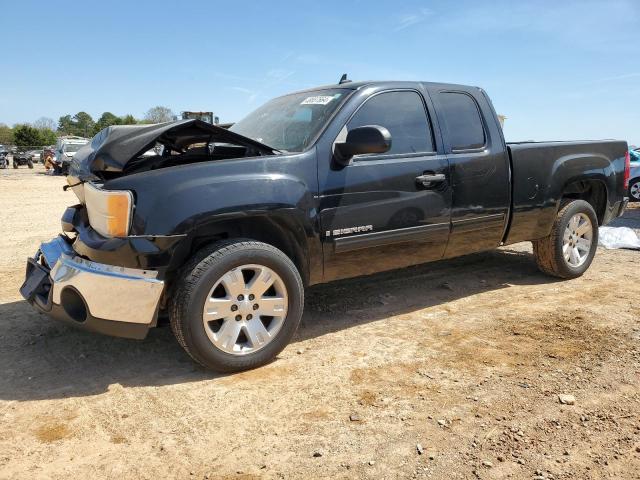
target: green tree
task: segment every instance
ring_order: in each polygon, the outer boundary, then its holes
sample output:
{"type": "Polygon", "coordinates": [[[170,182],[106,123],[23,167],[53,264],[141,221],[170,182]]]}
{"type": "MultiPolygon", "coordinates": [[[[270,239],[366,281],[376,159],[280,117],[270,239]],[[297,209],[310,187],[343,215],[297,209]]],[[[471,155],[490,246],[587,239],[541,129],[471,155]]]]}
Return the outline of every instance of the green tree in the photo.
{"type": "Polygon", "coordinates": [[[102,129],[112,125],[118,125],[122,124],[122,119],[110,112],[104,112],[95,124],[94,126],[93,133],[95,134],[102,130],[102,129]]]}
{"type": "Polygon", "coordinates": [[[43,145],[55,145],[57,138],[56,132],[49,128],[39,129],[40,139],[39,144],[43,145]]]}
{"type": "Polygon", "coordinates": [[[13,133],[13,129],[5,124],[0,124],[0,144],[4,145],[11,144],[14,142],[13,133]]]}
{"type": "Polygon", "coordinates": [[[129,114],[127,114],[121,118],[121,124],[124,125],[135,125],[135,124],[139,123],[133,115],[129,114]]]}
{"type": "Polygon", "coordinates": [[[76,114],[72,117],[71,115],[66,115],[59,118],[58,127],[58,132],[68,135],[84,136],[87,137],[92,135],[95,123],[91,116],[87,112],[81,111],[76,114]]]}
{"type": "Polygon", "coordinates": [[[64,115],[59,118],[58,127],[58,132],[68,135],[73,135],[77,134],[76,130],[76,126],[73,119],[72,119],[71,115],[64,115]]]}
{"type": "Polygon", "coordinates": [[[24,147],[29,146],[36,146],[41,145],[41,138],[39,130],[32,126],[27,124],[23,124],[21,125],[16,125],[13,130],[15,143],[18,146],[24,147]]]}
{"type": "Polygon", "coordinates": [[[87,137],[92,134],[95,123],[91,116],[87,112],[82,111],[73,116],[73,120],[75,124],[77,133],[75,134],[82,136],[87,137]]]}
{"type": "Polygon", "coordinates": [[[149,123],[157,123],[168,122],[173,120],[174,114],[170,108],[162,106],[157,106],[148,110],[145,116],[145,120],[149,123]]]}

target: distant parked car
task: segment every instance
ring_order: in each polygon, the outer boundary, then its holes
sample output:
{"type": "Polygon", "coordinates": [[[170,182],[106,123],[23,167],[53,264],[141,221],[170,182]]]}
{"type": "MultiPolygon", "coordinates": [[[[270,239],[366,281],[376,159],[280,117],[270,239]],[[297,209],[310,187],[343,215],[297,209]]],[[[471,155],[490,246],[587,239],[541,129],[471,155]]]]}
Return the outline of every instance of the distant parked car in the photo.
{"type": "Polygon", "coordinates": [[[30,155],[33,163],[39,163],[42,157],[41,156],[41,150],[30,150],[26,152],[26,155],[30,155]]]}
{"type": "Polygon", "coordinates": [[[33,163],[32,156],[27,152],[18,150],[12,154],[13,162],[13,168],[16,169],[20,166],[27,165],[31,170],[33,167],[33,163]]]}
{"type": "Polygon", "coordinates": [[[71,161],[76,152],[89,142],[91,140],[86,138],[73,136],[65,136],[63,137],[59,137],[55,148],[55,165],[54,169],[57,174],[67,175],[71,161]]]}
{"type": "Polygon", "coordinates": [[[640,152],[637,150],[629,152],[631,161],[630,164],[630,176],[629,187],[628,192],[630,201],[635,202],[640,202],[640,152]]]}
{"type": "Polygon", "coordinates": [[[7,158],[9,153],[3,145],[0,145],[0,169],[6,169],[8,166],[8,158],[7,158]]]}

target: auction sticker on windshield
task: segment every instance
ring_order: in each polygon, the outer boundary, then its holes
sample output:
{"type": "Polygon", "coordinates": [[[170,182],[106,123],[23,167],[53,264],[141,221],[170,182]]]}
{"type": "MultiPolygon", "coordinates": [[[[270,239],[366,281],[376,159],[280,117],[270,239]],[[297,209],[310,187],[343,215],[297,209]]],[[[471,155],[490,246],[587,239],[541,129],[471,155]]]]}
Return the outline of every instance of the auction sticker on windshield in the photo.
{"type": "Polygon", "coordinates": [[[302,100],[301,105],[327,105],[330,101],[334,99],[334,96],[310,96],[312,97],[307,97],[303,102],[302,100]]]}

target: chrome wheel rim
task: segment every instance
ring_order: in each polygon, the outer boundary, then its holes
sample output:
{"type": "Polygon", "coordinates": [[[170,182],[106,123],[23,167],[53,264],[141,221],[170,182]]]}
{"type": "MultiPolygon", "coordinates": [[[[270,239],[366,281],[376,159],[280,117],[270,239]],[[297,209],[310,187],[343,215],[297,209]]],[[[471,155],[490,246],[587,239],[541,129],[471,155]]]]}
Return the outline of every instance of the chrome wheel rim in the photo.
{"type": "Polygon", "coordinates": [[[591,221],[587,215],[583,213],[578,213],[571,217],[564,232],[563,239],[563,255],[567,263],[572,267],[579,267],[585,263],[589,255],[592,246],[593,230],[591,221]]]}
{"type": "Polygon", "coordinates": [[[640,200],[640,181],[636,181],[631,185],[630,190],[630,195],[636,200],[640,200]]]}
{"type": "Polygon", "coordinates": [[[205,331],[209,339],[215,347],[226,353],[234,355],[244,355],[253,353],[263,348],[273,340],[281,329],[287,314],[288,304],[288,297],[285,285],[280,276],[273,270],[263,265],[247,264],[229,270],[212,287],[205,301],[202,318],[205,331]]]}

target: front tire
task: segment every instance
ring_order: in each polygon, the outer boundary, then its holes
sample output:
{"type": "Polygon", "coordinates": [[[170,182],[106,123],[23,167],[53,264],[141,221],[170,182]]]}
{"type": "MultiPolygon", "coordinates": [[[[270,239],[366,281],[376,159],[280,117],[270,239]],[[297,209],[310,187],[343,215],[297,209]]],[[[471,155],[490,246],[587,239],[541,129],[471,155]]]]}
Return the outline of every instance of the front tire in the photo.
{"type": "Polygon", "coordinates": [[[234,372],[254,368],[268,363],[286,347],[297,329],[302,315],[304,302],[304,290],[301,278],[295,266],[283,252],[268,244],[247,240],[235,240],[217,244],[205,251],[199,253],[184,267],[170,305],[170,318],[172,329],[179,343],[195,361],[206,367],[219,372],[234,372]]]}
{"type": "Polygon", "coordinates": [[[534,255],[539,269],[546,274],[567,279],[580,277],[589,267],[597,250],[598,238],[598,221],[593,206],[584,200],[564,200],[561,206],[549,236],[532,242],[534,255]]]}

